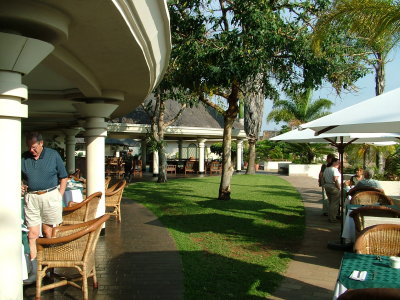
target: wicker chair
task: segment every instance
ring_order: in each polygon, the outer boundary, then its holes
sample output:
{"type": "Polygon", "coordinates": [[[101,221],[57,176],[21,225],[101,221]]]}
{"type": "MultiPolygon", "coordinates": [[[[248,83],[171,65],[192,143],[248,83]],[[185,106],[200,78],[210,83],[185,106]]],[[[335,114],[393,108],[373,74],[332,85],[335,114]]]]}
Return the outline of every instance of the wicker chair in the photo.
{"type": "Polygon", "coordinates": [[[363,207],[360,207],[354,210],[350,213],[350,217],[352,217],[354,221],[356,233],[357,237],[361,231],[365,228],[364,219],[365,216],[384,217],[395,218],[399,218],[400,216],[400,211],[389,207],[381,206],[367,206],[363,207]]]}
{"type": "Polygon", "coordinates": [[[366,300],[375,300],[379,299],[392,300],[400,300],[400,289],[392,288],[367,288],[363,289],[360,289],[348,290],[337,298],[337,300],[357,300],[361,299],[366,300]]]}
{"type": "Polygon", "coordinates": [[[350,204],[371,205],[378,203],[381,205],[393,205],[393,200],[384,194],[380,192],[374,191],[364,191],[356,193],[352,198],[351,197],[350,204]]]}
{"type": "Polygon", "coordinates": [[[382,224],[368,227],[361,231],[359,236],[356,240],[354,246],[354,250],[356,253],[363,254],[381,255],[390,256],[400,256],[400,225],[394,224],[382,224]]]}
{"type": "Polygon", "coordinates": [[[98,287],[95,265],[95,249],[103,223],[108,220],[109,215],[103,215],[102,217],[83,223],[73,225],[63,226],[53,228],[52,234],[53,238],[41,238],[37,239],[37,264],[36,299],[40,299],[42,290],[43,291],[66,285],[71,285],[82,290],[84,299],[88,300],[88,290],[87,279],[92,276],[94,289],[98,287]],[[64,277],[59,281],[46,285],[42,285],[42,280],[46,275],[49,270],[56,268],[76,268],[81,276],[80,278],[71,280],[64,277]],[[77,279],[82,281],[81,286],[76,283],[77,279]]]}
{"type": "Polygon", "coordinates": [[[111,181],[111,177],[110,176],[106,176],[105,179],[105,190],[107,190],[109,185],[111,181]]]}
{"type": "Polygon", "coordinates": [[[73,204],[70,206],[63,208],[63,225],[77,224],[88,221],[94,219],[96,214],[98,205],[102,194],[101,192],[97,192],[92,194],[83,201],[82,202],[73,204]]]}
{"type": "Polygon", "coordinates": [[[385,193],[382,190],[374,187],[368,186],[362,186],[360,187],[355,187],[350,190],[347,194],[347,195],[352,197],[356,194],[360,192],[369,191],[374,191],[382,193],[385,193]]]}
{"type": "Polygon", "coordinates": [[[121,222],[120,204],[122,197],[123,192],[126,185],[126,181],[124,180],[120,180],[106,191],[105,196],[105,200],[106,210],[107,208],[111,208],[114,210],[110,212],[106,212],[107,214],[112,215],[117,217],[118,222],[121,222]]]}

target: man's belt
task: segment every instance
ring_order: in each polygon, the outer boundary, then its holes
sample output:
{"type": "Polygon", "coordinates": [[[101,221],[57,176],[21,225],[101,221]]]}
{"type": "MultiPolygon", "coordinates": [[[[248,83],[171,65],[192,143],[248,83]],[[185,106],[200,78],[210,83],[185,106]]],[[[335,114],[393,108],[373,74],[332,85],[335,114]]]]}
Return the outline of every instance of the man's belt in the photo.
{"type": "Polygon", "coordinates": [[[58,187],[56,186],[48,189],[35,191],[31,191],[28,193],[34,194],[41,195],[54,190],[58,187]]]}

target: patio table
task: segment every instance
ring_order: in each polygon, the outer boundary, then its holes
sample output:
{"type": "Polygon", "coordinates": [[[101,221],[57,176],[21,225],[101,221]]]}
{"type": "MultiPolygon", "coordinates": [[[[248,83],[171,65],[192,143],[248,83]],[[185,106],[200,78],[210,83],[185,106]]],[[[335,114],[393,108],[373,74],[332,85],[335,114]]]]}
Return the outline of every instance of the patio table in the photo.
{"type": "Polygon", "coordinates": [[[400,288],[400,269],[391,268],[389,258],[388,256],[382,256],[351,253],[345,252],[342,260],[337,282],[334,292],[333,299],[334,300],[348,289],[375,288],[400,288]],[[364,281],[360,281],[348,278],[354,270],[362,271],[366,271],[367,275],[364,281]]]}
{"type": "MultiPolygon", "coordinates": [[[[343,227],[342,238],[344,238],[345,239],[347,243],[354,243],[355,241],[355,229],[354,220],[348,215],[352,212],[351,211],[360,207],[364,206],[366,205],[361,205],[347,204],[346,206],[343,223],[343,227]]],[[[385,205],[385,206],[396,209],[399,209],[399,207],[395,205],[385,205]]],[[[370,206],[372,205],[367,205],[370,206]]]]}
{"type": "Polygon", "coordinates": [[[66,189],[63,196],[63,207],[67,207],[69,202],[73,201],[74,202],[79,203],[83,201],[83,185],[84,184],[73,181],[68,181],[66,189]]]}

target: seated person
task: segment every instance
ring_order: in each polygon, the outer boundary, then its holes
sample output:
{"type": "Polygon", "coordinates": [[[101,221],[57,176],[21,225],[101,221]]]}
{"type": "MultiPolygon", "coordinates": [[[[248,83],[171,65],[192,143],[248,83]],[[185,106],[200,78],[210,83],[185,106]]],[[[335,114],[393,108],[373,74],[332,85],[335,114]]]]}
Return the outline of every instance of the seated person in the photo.
{"type": "Polygon", "coordinates": [[[364,179],[364,170],[360,167],[359,167],[355,169],[355,171],[356,175],[353,175],[350,179],[350,186],[354,186],[360,181],[364,179]]]}
{"type": "Polygon", "coordinates": [[[366,187],[366,186],[375,188],[381,190],[381,192],[384,192],[381,185],[380,184],[377,180],[372,179],[374,174],[374,171],[371,169],[366,169],[364,172],[364,179],[360,180],[349,192],[350,194],[354,188],[355,189],[362,187],[366,187]]]}

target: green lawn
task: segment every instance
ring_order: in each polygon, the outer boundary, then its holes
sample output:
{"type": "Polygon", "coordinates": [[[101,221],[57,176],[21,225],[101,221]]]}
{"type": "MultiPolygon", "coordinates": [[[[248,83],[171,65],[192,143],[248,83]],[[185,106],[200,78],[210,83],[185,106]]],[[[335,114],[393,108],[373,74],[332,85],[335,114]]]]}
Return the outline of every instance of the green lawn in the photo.
{"type": "Polygon", "coordinates": [[[285,181],[276,176],[256,175],[237,175],[232,178],[232,200],[226,201],[216,200],[220,177],[209,177],[171,180],[167,183],[143,182],[132,184],[125,189],[125,196],[140,202],[156,214],[164,225],[169,229],[181,253],[185,279],[185,299],[204,299],[243,298],[250,299],[264,298],[276,288],[282,278],[282,273],[286,268],[291,253],[299,243],[304,233],[304,209],[297,191],[285,181]]]}

